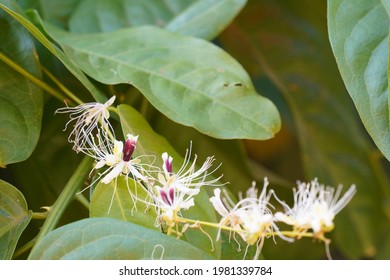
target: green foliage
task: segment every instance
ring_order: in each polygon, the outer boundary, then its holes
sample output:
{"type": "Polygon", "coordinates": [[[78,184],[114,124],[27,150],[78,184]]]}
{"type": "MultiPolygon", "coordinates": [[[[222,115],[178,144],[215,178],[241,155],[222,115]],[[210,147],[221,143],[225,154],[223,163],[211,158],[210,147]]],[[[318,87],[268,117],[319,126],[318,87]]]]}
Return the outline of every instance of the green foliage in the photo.
{"type": "Polygon", "coordinates": [[[63,32],[57,29],[49,28],[49,33],[60,42],[66,52],[88,75],[101,82],[107,84],[129,83],[133,85],[143,93],[153,106],[175,121],[184,125],[191,126],[208,135],[219,138],[233,138],[266,139],[270,138],[280,129],[280,122],[278,112],[271,102],[256,93],[248,75],[236,61],[222,50],[207,42],[195,38],[179,36],[155,27],[146,26],[120,30],[115,32],[86,35],[78,35],[63,32]],[[203,114],[198,114],[201,109],[203,114]]]}
{"type": "Polygon", "coordinates": [[[172,238],[149,229],[126,222],[108,218],[89,218],[72,223],[57,229],[48,234],[39,245],[31,256],[31,259],[79,259],[94,259],[96,260],[107,259],[211,259],[209,255],[183,241],[172,238]]]}
{"type": "Polygon", "coordinates": [[[90,217],[108,217],[130,222],[152,229],[159,230],[154,226],[157,215],[154,209],[146,206],[145,204],[135,201],[131,196],[130,192],[137,195],[140,199],[145,200],[147,199],[147,194],[139,183],[132,180],[124,180],[124,178],[118,178],[118,181],[114,183],[113,180],[110,184],[99,183],[94,190],[91,200],[90,211],[90,217]]]}
{"type": "Polygon", "coordinates": [[[31,213],[28,209],[28,207],[24,197],[20,191],[19,191],[13,186],[1,180],[0,181],[0,259],[11,259],[12,257],[18,241],[22,233],[28,224],[31,218],[31,213]]]}
{"type": "Polygon", "coordinates": [[[370,135],[378,147],[387,158],[390,159],[390,145],[388,85],[388,52],[389,47],[388,38],[390,22],[388,13],[390,5],[388,1],[382,1],[378,0],[370,1],[353,1],[349,0],[339,1],[328,0],[328,6],[329,33],[332,47],[339,69],[349,93],[352,98],[359,113],[362,121],[370,135]],[[372,32],[367,32],[369,28],[372,32]]]}
{"type": "MultiPolygon", "coordinates": [[[[274,259],[315,259],[326,258],[322,236],[331,240],[330,250],[335,257],[352,259],[369,258],[390,258],[390,192],[388,175],[390,153],[388,83],[389,1],[341,0],[316,1],[183,0],[149,1],[123,0],[65,0],[0,0],[0,168],[0,177],[19,189],[0,179],[0,259],[250,259],[255,257],[274,259]],[[316,178],[322,183],[332,185],[357,186],[357,192],[351,201],[336,217],[334,230],[317,236],[318,243],[304,237],[293,244],[280,240],[277,234],[247,248],[245,241],[250,233],[230,228],[219,229],[220,216],[210,202],[215,186],[202,186],[191,207],[174,210],[178,217],[166,218],[153,201],[153,194],[171,206],[180,199],[169,192],[173,173],[186,171],[195,160],[194,170],[200,170],[211,155],[216,159],[200,180],[220,179],[213,184],[222,185],[231,198],[230,204],[239,200],[255,180],[260,191],[265,176],[280,200],[292,205],[292,191],[296,180],[308,182],[316,178]],[[112,96],[117,96],[109,110],[111,127],[108,139],[103,132],[105,119],[95,122],[99,128],[88,132],[88,143],[74,141],[75,120],[67,124],[69,115],[55,114],[56,109],[66,106],[73,107],[86,101],[104,103],[112,96]],[[138,169],[149,179],[136,181],[126,165],[125,150],[114,150],[114,140],[125,142],[129,134],[139,136],[131,159],[140,161],[147,170],[138,169]],[[171,175],[161,155],[166,152],[173,158],[171,175]],[[110,172],[118,173],[109,183],[101,180],[110,172]],[[140,198],[136,202],[130,192],[140,198]]],[[[273,213],[283,208],[272,198],[273,213]]],[[[184,197],[188,196],[195,189],[189,189],[184,197]]]]}
{"type": "MultiPolygon", "coordinates": [[[[26,160],[31,154],[37,143],[40,131],[43,107],[42,90],[26,78],[15,71],[8,65],[4,62],[0,60],[0,121],[0,167],[4,167],[9,164],[26,160]]],[[[15,20],[3,11],[0,11],[0,29],[2,30],[0,36],[0,55],[10,60],[24,68],[28,72],[38,77],[41,75],[38,62],[35,53],[35,48],[33,39],[23,27],[16,24],[15,20]]]]}

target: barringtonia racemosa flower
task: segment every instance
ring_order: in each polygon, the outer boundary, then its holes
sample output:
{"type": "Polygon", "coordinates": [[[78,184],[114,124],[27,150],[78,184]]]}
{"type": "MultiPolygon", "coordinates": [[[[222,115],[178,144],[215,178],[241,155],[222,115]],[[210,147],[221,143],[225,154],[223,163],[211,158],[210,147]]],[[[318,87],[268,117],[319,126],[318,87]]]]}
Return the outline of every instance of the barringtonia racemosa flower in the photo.
{"type": "Polygon", "coordinates": [[[86,148],[87,138],[94,134],[99,134],[101,138],[105,138],[114,135],[114,131],[111,126],[108,120],[110,116],[108,109],[113,103],[115,100],[115,95],[106,102],[104,104],[95,102],[82,104],[75,107],[68,107],[57,109],[56,113],[70,113],[70,119],[65,126],[65,130],[69,124],[74,122],[73,129],[69,135],[68,141],[73,144],[73,149],[78,152],[82,151],[86,148]]]}
{"type": "Polygon", "coordinates": [[[341,184],[336,190],[330,186],[325,186],[318,183],[317,179],[316,179],[309,183],[304,183],[298,182],[298,188],[293,190],[294,199],[294,203],[293,207],[288,206],[285,202],[278,200],[283,206],[285,211],[276,213],[275,216],[277,220],[293,226],[296,233],[304,233],[311,229],[318,237],[322,237],[325,232],[331,231],[334,227],[333,221],[336,214],[340,212],[352,198],[356,192],[356,188],[353,184],[341,198],[340,197],[342,188],[341,184]]]}

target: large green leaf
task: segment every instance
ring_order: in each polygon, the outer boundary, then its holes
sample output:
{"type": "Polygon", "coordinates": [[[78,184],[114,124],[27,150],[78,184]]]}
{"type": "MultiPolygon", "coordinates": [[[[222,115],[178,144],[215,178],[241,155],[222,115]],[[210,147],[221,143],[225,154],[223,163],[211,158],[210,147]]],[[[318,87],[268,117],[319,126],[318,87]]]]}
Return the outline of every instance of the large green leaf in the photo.
{"type": "Polygon", "coordinates": [[[14,6],[9,4],[9,0],[0,0],[0,8],[2,9],[10,15],[20,23],[43,45],[55,56],[59,59],[70,72],[87,88],[93,96],[98,102],[105,102],[106,98],[93,84],[73,61],[63,53],[63,52],[54,42],[53,44],[51,40],[43,29],[39,16],[33,12],[28,14],[34,19],[34,23],[33,23],[27,18],[16,10],[14,6]],[[37,26],[34,24],[35,22],[37,26]],[[40,28],[36,27],[39,26],[40,28]]]}
{"type": "MultiPolygon", "coordinates": [[[[337,216],[333,239],[333,244],[348,258],[373,257],[379,248],[380,238],[389,227],[387,202],[389,198],[388,182],[373,148],[360,127],[359,119],[339,77],[336,66],[332,61],[332,55],[327,39],[325,9],[324,3],[305,0],[294,2],[286,1],[263,1],[259,3],[252,2],[239,18],[238,24],[232,27],[222,38],[223,45],[238,57],[241,52],[242,60],[249,63],[244,65],[249,69],[256,69],[253,73],[259,80],[265,76],[279,89],[291,111],[296,129],[306,176],[305,180],[311,180],[317,176],[322,183],[336,186],[340,183],[347,187],[353,183],[357,185],[357,193],[348,206],[337,216]],[[260,11],[265,15],[261,20],[254,21],[260,11]],[[263,72],[258,71],[252,63],[260,65],[263,72]],[[242,49],[247,49],[246,53],[242,53],[242,49]],[[313,16],[314,11],[317,16],[313,16]]],[[[285,251],[288,245],[274,248],[270,246],[269,250],[280,248],[285,251]]],[[[263,83],[259,82],[259,86],[264,87],[263,83]]],[[[295,251],[298,257],[300,251],[295,251]]]]}
{"type": "Polygon", "coordinates": [[[117,181],[113,180],[109,184],[99,183],[94,190],[92,195],[90,207],[90,217],[108,217],[130,222],[149,228],[159,230],[155,227],[156,213],[153,208],[149,207],[143,203],[134,201],[129,192],[130,191],[139,198],[145,200],[147,199],[147,194],[141,185],[130,178],[126,181],[123,176],[119,176],[117,181]]]}
{"type": "Polygon", "coordinates": [[[130,223],[108,218],[88,218],[64,226],[55,230],[48,234],[36,248],[30,259],[71,259],[75,260],[90,259],[98,260],[105,259],[121,259],[125,260],[136,259],[211,259],[209,255],[187,243],[146,228],[139,226],[130,223]]]}
{"type": "MultiPolygon", "coordinates": [[[[43,107],[42,90],[0,60],[0,163],[0,167],[4,167],[8,164],[22,161],[28,158],[35,148],[40,132],[43,107]]],[[[0,10],[0,52],[5,55],[11,60],[22,67],[28,72],[38,77],[41,75],[35,51],[33,39],[24,28],[8,15],[0,10]]],[[[3,0],[6,2],[12,3],[13,2],[3,0]]]]}
{"type": "Polygon", "coordinates": [[[0,181],[0,259],[11,259],[12,256],[18,241],[22,233],[28,224],[31,218],[31,213],[28,209],[25,199],[21,192],[19,191],[13,186],[1,180],[0,181]]]}
{"type": "MultiPolygon", "coordinates": [[[[161,159],[162,153],[167,152],[173,157],[173,170],[179,170],[183,163],[183,159],[165,139],[154,131],[138,111],[127,105],[118,105],[119,114],[123,132],[125,135],[129,133],[135,135],[139,135],[139,138],[135,152],[135,155],[148,155],[146,163],[162,166],[163,163],[161,159]]],[[[214,209],[209,201],[209,197],[207,193],[203,188],[201,191],[195,198],[195,205],[188,210],[182,212],[183,216],[192,219],[213,222],[218,222],[214,209]]],[[[199,248],[201,248],[219,259],[221,252],[220,242],[214,242],[214,251],[210,252],[211,244],[208,236],[207,236],[198,230],[193,230],[189,229],[184,235],[187,241],[199,248]]],[[[206,229],[214,241],[216,239],[217,233],[216,229],[206,229]]]]}
{"type": "Polygon", "coordinates": [[[66,53],[91,77],[103,83],[110,84],[129,83],[138,88],[153,105],[165,115],[175,121],[185,125],[194,127],[201,132],[217,138],[242,138],[265,139],[273,137],[280,127],[280,121],[277,109],[269,100],[257,94],[247,73],[235,60],[224,51],[210,43],[199,39],[177,35],[155,27],[139,27],[101,34],[75,35],[50,27],[50,32],[64,48],[66,53]]]}
{"type": "Polygon", "coordinates": [[[173,0],[166,1],[154,0],[145,1],[131,0],[116,0],[112,1],[102,0],[88,0],[82,2],[73,13],[69,21],[69,31],[77,33],[88,33],[113,31],[118,29],[132,26],[149,25],[154,25],[165,27],[171,31],[186,35],[198,37],[206,39],[212,39],[222,31],[233,19],[246,3],[246,0],[173,0]]]}
{"type": "Polygon", "coordinates": [[[342,77],[359,113],[360,117],[368,132],[382,153],[390,160],[389,98],[388,93],[388,64],[389,46],[388,39],[390,23],[389,14],[390,2],[379,0],[366,1],[362,0],[328,0],[328,15],[329,35],[334,54],[342,77]]]}

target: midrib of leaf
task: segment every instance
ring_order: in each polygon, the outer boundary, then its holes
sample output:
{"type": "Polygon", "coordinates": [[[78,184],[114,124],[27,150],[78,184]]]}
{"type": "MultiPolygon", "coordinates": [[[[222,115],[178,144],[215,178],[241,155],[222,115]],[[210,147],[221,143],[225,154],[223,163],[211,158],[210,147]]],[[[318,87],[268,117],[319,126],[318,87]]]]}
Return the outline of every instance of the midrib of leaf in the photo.
{"type": "MultiPolygon", "coordinates": [[[[169,77],[164,76],[148,69],[142,68],[135,65],[128,61],[119,60],[114,57],[108,56],[104,54],[93,51],[86,51],[85,49],[77,47],[71,45],[67,45],[72,49],[81,53],[81,54],[94,55],[99,58],[104,59],[120,64],[124,64],[129,67],[148,74],[150,76],[155,76],[161,79],[169,81],[176,85],[192,91],[197,94],[201,95],[207,99],[212,101],[215,105],[216,102],[219,106],[229,109],[232,112],[239,117],[243,117],[251,123],[255,125],[255,126],[259,126],[272,135],[273,135],[273,132],[265,126],[254,121],[246,115],[241,114],[246,111],[238,111],[233,108],[225,103],[221,102],[218,98],[214,99],[203,92],[186,84],[178,82],[178,81],[173,79],[169,77]]],[[[99,44],[94,45],[99,47],[99,44]]],[[[184,93],[180,95],[185,96],[184,93]]],[[[133,52],[130,49],[129,52],[133,52]]],[[[246,94],[245,96],[251,96],[246,94]]],[[[150,49],[155,49],[154,47],[150,49]]],[[[233,72],[228,72],[235,74],[233,72]]]]}

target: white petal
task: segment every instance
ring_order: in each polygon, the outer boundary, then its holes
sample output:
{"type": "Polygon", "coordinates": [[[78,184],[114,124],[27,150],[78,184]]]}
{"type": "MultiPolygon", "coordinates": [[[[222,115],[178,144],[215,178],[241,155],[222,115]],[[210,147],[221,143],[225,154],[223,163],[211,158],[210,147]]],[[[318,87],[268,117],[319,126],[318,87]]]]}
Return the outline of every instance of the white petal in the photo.
{"type": "Polygon", "coordinates": [[[180,208],[185,209],[191,208],[189,207],[196,205],[194,204],[194,200],[192,197],[191,199],[185,202],[180,203],[180,208]]]}
{"type": "Polygon", "coordinates": [[[122,172],[123,167],[123,163],[119,163],[105,176],[104,177],[104,178],[100,181],[106,184],[110,183],[113,179],[119,176],[122,172]]]}
{"type": "Polygon", "coordinates": [[[106,108],[112,105],[114,102],[116,98],[115,94],[114,96],[111,97],[108,101],[104,103],[104,105],[106,108]]]}
{"type": "Polygon", "coordinates": [[[224,205],[220,197],[221,191],[218,187],[214,191],[214,196],[210,198],[210,202],[211,202],[215,210],[223,217],[227,217],[229,214],[229,212],[224,205]]]}
{"type": "Polygon", "coordinates": [[[104,160],[99,160],[101,161],[97,162],[94,168],[97,169],[99,169],[106,165],[106,161],[104,160]]]}

